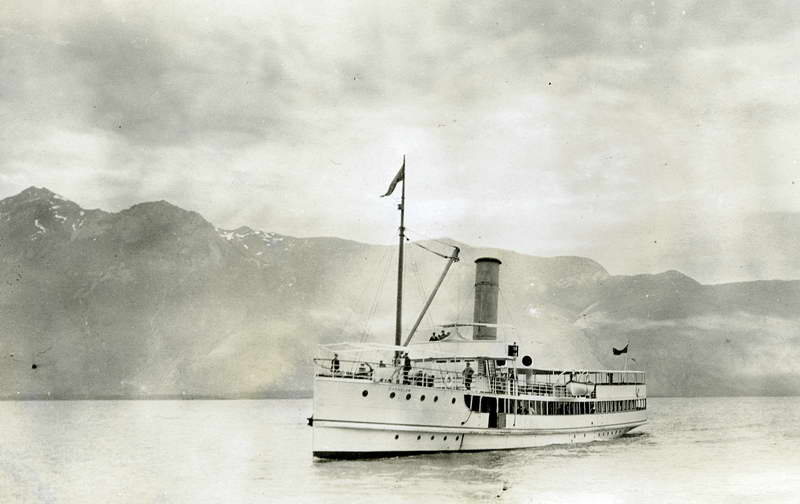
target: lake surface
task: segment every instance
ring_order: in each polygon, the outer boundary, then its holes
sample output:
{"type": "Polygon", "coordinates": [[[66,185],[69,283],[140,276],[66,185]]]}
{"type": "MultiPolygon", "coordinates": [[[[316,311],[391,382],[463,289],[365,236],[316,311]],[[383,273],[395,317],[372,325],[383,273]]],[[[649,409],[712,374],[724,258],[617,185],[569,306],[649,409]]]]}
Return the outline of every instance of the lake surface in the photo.
{"type": "Polygon", "coordinates": [[[651,398],[648,403],[650,423],[615,441],[515,451],[433,455],[362,461],[314,461],[311,456],[311,429],[304,424],[311,411],[311,400],[209,401],[54,401],[0,402],[0,502],[95,503],[377,502],[381,504],[396,502],[701,502],[800,502],[800,397],[784,398],[651,398]]]}

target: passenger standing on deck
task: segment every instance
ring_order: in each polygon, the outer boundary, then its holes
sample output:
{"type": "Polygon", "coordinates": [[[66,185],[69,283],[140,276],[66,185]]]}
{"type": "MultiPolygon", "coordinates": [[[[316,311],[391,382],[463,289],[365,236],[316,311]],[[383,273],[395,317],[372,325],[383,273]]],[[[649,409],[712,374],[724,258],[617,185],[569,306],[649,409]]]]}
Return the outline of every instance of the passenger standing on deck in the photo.
{"type": "Polygon", "coordinates": [[[338,358],[338,354],[334,353],[333,359],[331,361],[330,372],[335,376],[339,374],[340,364],[340,362],[338,358]]]}
{"type": "Polygon", "coordinates": [[[470,391],[471,386],[472,378],[474,371],[471,367],[469,362],[467,362],[462,374],[463,374],[465,388],[470,391]]]}
{"type": "Polygon", "coordinates": [[[404,357],[404,362],[402,370],[403,370],[403,384],[406,385],[410,384],[408,377],[411,370],[411,361],[407,352],[404,357]]]}

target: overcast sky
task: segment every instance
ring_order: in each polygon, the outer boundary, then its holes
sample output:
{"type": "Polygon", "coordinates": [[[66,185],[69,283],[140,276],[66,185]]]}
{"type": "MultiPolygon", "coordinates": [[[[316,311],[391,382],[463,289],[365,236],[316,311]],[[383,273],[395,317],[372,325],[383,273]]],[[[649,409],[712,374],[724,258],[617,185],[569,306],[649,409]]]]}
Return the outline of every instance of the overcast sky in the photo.
{"type": "Polygon", "coordinates": [[[538,255],[585,255],[599,261],[612,273],[656,272],[676,268],[707,282],[800,275],[800,270],[762,265],[758,245],[746,240],[749,215],[786,215],[800,211],[800,27],[800,4],[792,2],[398,2],[202,2],[196,1],[46,2],[5,0],[0,6],[0,198],[34,185],[45,186],[82,205],[117,211],[141,201],[164,199],[200,213],[220,228],[246,226],[298,236],[337,236],[375,243],[393,243],[398,214],[392,201],[379,198],[407,154],[408,222],[413,237],[447,236],[475,245],[495,246],[538,255]]]}

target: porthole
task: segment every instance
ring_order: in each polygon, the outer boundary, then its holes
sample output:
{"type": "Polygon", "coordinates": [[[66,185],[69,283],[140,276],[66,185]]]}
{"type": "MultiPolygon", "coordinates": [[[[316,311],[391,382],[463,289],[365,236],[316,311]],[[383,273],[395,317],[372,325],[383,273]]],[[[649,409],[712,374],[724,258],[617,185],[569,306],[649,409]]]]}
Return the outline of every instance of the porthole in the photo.
{"type": "Polygon", "coordinates": [[[362,393],[362,397],[366,397],[368,396],[368,392],[367,390],[363,390],[362,393]]]}
{"type": "Polygon", "coordinates": [[[395,435],[394,438],[395,440],[399,439],[399,435],[395,435]]]}
{"type": "Polygon", "coordinates": [[[457,442],[459,440],[459,436],[456,436],[455,439],[457,442]]]}
{"type": "Polygon", "coordinates": [[[447,436],[443,436],[445,437],[442,439],[447,440],[447,436]]]}
{"type": "Polygon", "coordinates": [[[434,396],[434,397],[433,401],[436,402],[438,401],[438,396],[434,396]]]}
{"type": "Polygon", "coordinates": [[[421,439],[421,435],[418,435],[417,438],[417,440],[420,440],[421,439]]]}
{"type": "Polygon", "coordinates": [[[435,436],[431,436],[431,440],[434,440],[435,438],[435,436]]]}
{"type": "Polygon", "coordinates": [[[456,400],[457,399],[453,398],[451,400],[451,404],[455,404],[456,400]]]}
{"type": "Polygon", "coordinates": [[[420,397],[420,401],[424,401],[426,396],[425,395],[421,395],[420,397]]]}
{"type": "Polygon", "coordinates": [[[522,364],[527,367],[531,365],[532,363],[532,359],[529,355],[525,355],[522,359],[522,364]]]}
{"type": "Polygon", "coordinates": [[[396,395],[395,392],[391,392],[389,395],[390,399],[394,399],[396,395]]]}
{"type": "Polygon", "coordinates": [[[407,399],[405,400],[410,400],[411,396],[410,392],[409,394],[406,394],[405,398],[407,399]]]}

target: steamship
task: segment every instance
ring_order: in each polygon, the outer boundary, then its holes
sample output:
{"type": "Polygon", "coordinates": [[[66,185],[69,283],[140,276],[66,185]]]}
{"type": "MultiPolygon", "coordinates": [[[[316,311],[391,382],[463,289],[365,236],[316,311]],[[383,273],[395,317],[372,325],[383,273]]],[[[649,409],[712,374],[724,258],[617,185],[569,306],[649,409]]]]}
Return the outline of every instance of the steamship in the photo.
{"type": "Polygon", "coordinates": [[[397,312],[394,344],[348,343],[320,345],[321,354],[315,361],[313,415],[308,419],[313,431],[313,456],[321,458],[367,458],[428,453],[512,449],[603,441],[617,438],[647,422],[645,372],[624,370],[543,369],[533,366],[532,348],[503,337],[505,326],[498,325],[498,302],[501,260],[489,256],[476,259],[473,322],[445,324],[426,341],[412,341],[417,329],[451,266],[459,260],[459,249],[454,246],[441,275],[418,318],[403,341],[401,327],[405,193],[405,161],[384,196],[390,195],[401,182],[397,312]]]}

